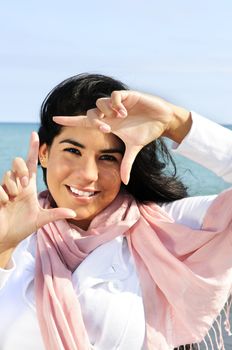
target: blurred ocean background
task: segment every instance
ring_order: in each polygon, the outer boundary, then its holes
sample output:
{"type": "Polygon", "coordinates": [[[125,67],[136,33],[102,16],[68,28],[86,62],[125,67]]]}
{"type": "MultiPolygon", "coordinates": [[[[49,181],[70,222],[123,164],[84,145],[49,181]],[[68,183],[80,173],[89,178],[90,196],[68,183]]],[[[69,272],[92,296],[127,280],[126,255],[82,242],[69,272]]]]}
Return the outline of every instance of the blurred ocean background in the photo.
{"type": "MultiPolygon", "coordinates": [[[[19,156],[26,158],[29,141],[31,131],[38,131],[38,124],[22,123],[0,123],[0,179],[2,179],[4,173],[11,168],[11,163],[14,157],[19,156]]],[[[184,183],[188,186],[190,195],[194,196],[199,195],[216,194],[230,186],[228,184],[208,170],[197,164],[181,156],[174,156],[177,164],[178,173],[184,183]]],[[[44,190],[44,185],[42,179],[41,169],[39,167],[37,179],[38,191],[44,190]]],[[[232,125],[227,125],[225,126],[232,130],[232,125]]]]}

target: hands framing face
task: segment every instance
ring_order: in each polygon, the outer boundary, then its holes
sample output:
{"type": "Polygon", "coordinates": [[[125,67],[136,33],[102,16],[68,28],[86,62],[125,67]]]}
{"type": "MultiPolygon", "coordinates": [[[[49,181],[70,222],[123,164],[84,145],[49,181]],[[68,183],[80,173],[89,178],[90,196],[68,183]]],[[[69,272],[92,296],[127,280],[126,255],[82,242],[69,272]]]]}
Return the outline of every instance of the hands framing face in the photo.
{"type": "Polygon", "coordinates": [[[118,136],[125,144],[125,153],[121,165],[121,179],[126,185],[129,181],[131,168],[136,157],[140,150],[146,145],[166,133],[171,126],[174,116],[173,111],[170,104],[165,101],[161,98],[132,91],[122,90],[124,91],[114,91],[110,98],[99,98],[96,103],[97,108],[89,110],[85,116],[67,117],[69,116],[55,116],[53,121],[66,126],[77,126],[94,127],[98,128],[103,132],[111,132],[118,136]]]}

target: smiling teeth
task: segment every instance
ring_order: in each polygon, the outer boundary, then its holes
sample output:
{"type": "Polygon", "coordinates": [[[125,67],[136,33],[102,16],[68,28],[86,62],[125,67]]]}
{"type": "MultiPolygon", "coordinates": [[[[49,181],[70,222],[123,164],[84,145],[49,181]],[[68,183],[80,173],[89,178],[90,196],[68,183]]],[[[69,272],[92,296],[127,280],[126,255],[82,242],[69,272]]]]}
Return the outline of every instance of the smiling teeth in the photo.
{"type": "Polygon", "coordinates": [[[71,192],[80,196],[88,197],[94,195],[94,192],[91,192],[81,191],[75,188],[70,186],[70,188],[71,192]]]}

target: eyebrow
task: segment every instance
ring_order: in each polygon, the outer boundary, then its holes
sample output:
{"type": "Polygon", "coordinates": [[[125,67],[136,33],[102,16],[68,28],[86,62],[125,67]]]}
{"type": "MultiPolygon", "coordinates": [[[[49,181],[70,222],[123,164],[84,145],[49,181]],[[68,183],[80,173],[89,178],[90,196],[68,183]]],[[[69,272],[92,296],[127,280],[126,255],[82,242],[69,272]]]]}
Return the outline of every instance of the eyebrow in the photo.
{"type": "MultiPolygon", "coordinates": [[[[65,139],[59,142],[60,144],[64,143],[68,143],[80,148],[85,149],[86,147],[82,144],[76,141],[77,140],[69,139],[65,139]]],[[[100,153],[119,153],[123,155],[124,154],[124,150],[120,148],[108,148],[110,149],[106,149],[100,150],[100,153]]]]}

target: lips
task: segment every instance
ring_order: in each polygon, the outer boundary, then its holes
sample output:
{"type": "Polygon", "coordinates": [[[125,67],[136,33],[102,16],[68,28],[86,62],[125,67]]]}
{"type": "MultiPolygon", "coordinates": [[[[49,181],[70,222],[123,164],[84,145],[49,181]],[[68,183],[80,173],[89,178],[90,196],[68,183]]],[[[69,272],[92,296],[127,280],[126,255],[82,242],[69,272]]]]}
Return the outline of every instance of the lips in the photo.
{"type": "Polygon", "coordinates": [[[87,192],[87,190],[83,191],[85,190],[80,190],[73,186],[66,186],[69,190],[71,192],[76,196],[79,197],[89,198],[92,197],[98,193],[100,192],[98,191],[92,191],[88,190],[87,192]]]}

